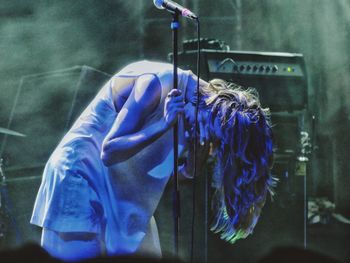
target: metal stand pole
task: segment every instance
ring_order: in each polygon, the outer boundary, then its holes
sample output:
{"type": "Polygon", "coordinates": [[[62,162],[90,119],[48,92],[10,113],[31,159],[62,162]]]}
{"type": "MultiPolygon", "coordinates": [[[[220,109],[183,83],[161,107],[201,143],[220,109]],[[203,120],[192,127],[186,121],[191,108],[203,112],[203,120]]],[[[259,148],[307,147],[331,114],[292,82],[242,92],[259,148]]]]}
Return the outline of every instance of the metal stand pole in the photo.
{"type": "MultiPolygon", "coordinates": [[[[180,195],[178,181],[178,123],[175,123],[173,132],[174,150],[174,168],[173,166],[174,174],[174,180],[173,201],[174,223],[174,252],[177,257],[179,253],[179,230],[180,208],[180,195]]],[[[173,33],[173,88],[176,89],[178,88],[178,75],[177,71],[178,63],[178,41],[179,15],[176,11],[173,15],[173,19],[171,24],[171,28],[173,33]]]]}

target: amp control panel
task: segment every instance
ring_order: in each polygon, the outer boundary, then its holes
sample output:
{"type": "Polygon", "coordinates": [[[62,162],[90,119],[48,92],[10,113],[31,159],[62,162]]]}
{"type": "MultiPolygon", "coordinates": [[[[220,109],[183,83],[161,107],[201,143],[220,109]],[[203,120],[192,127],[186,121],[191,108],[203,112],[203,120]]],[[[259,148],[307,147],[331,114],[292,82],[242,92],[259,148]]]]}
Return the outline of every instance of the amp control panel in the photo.
{"type": "Polygon", "coordinates": [[[300,65],[295,63],[264,62],[250,61],[235,61],[232,59],[227,59],[222,60],[218,59],[208,59],[208,66],[209,72],[214,73],[230,73],[239,74],[260,75],[281,76],[302,77],[304,74],[300,65]]]}

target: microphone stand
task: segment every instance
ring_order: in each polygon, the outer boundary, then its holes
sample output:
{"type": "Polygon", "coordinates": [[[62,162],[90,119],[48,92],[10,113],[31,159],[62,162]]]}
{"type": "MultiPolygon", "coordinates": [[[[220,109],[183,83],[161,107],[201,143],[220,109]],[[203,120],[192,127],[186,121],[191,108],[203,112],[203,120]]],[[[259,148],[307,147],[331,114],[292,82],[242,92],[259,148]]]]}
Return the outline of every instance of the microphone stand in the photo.
{"type": "MultiPolygon", "coordinates": [[[[174,168],[173,166],[174,175],[173,182],[174,180],[173,199],[173,205],[174,227],[174,251],[177,258],[179,254],[179,236],[180,202],[180,194],[178,180],[178,120],[174,126],[173,132],[174,150],[174,168]]],[[[173,45],[173,88],[178,90],[178,74],[177,70],[178,66],[178,28],[180,27],[179,20],[179,13],[174,11],[173,15],[173,19],[171,24],[173,45]]]]}

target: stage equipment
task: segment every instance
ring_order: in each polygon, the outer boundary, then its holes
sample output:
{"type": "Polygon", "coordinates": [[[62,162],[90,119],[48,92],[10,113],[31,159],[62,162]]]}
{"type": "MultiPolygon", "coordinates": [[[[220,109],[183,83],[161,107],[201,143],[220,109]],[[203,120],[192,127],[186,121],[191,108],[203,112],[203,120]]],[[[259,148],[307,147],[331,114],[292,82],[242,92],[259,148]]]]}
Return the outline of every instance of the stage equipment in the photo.
{"type": "MultiPolygon", "coordinates": [[[[207,49],[221,51],[229,51],[230,49],[229,45],[224,42],[224,41],[216,39],[210,38],[200,38],[200,43],[201,49],[207,49]]],[[[184,40],[183,43],[183,50],[186,51],[197,51],[198,44],[198,40],[196,39],[190,39],[188,40],[184,40]]]]}
{"type": "MultiPolygon", "coordinates": [[[[308,99],[307,82],[307,75],[303,54],[268,52],[227,51],[204,49],[201,52],[201,65],[202,71],[201,78],[208,80],[218,78],[237,83],[246,87],[252,87],[256,88],[260,95],[260,99],[263,105],[268,107],[273,111],[299,111],[307,108],[308,99]]],[[[190,50],[185,50],[179,54],[179,68],[194,70],[196,63],[196,51],[190,50]]]]}
{"type": "Polygon", "coordinates": [[[181,14],[184,18],[185,17],[192,19],[198,19],[198,17],[192,12],[188,9],[172,1],[166,0],[154,0],[153,2],[158,9],[165,9],[174,14],[175,13],[181,14]]]}
{"type": "Polygon", "coordinates": [[[20,131],[27,137],[13,136],[4,136],[1,146],[0,154],[4,160],[6,165],[6,169],[14,170],[21,169],[26,169],[32,167],[43,167],[43,166],[60,140],[72,125],[75,120],[96,94],[98,90],[102,87],[103,82],[109,79],[110,75],[87,66],[78,66],[56,71],[23,76],[19,84],[10,119],[7,126],[10,130],[20,131]]]}
{"type": "Polygon", "coordinates": [[[2,190],[5,185],[5,180],[6,178],[2,168],[3,164],[3,160],[4,159],[0,158],[0,244],[1,244],[3,239],[5,238],[8,227],[9,216],[5,208],[4,199],[2,192],[4,192],[2,190]]]}
{"type": "Polygon", "coordinates": [[[12,130],[0,127],[0,134],[2,134],[14,136],[19,136],[23,137],[27,136],[23,134],[12,130]]]}

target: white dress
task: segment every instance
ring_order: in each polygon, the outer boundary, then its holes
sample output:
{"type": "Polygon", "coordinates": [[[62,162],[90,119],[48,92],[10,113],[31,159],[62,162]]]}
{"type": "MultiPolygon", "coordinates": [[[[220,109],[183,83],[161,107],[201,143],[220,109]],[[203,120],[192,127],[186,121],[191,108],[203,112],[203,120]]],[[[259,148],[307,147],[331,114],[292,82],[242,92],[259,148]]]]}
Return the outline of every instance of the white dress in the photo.
{"type": "MultiPolygon", "coordinates": [[[[173,169],[173,138],[171,129],[156,141],[125,161],[108,167],[104,166],[100,158],[102,142],[112,126],[117,115],[112,96],[112,78],[99,92],[61,141],[50,157],[45,167],[41,184],[34,207],[31,223],[42,227],[61,232],[87,232],[101,234],[108,254],[114,255],[135,253],[147,232],[150,220],[159,202],[173,169]]],[[[147,119],[143,128],[159,120],[163,112],[165,97],[172,88],[172,64],[145,61],[141,61],[128,65],[117,74],[116,82],[120,78],[138,77],[144,74],[152,74],[159,78],[162,87],[161,102],[157,108],[147,119]]],[[[179,69],[179,88],[185,90],[190,72],[179,69]]],[[[184,133],[180,124],[179,135],[184,133]]],[[[180,154],[182,148],[179,144],[180,154]]]]}

